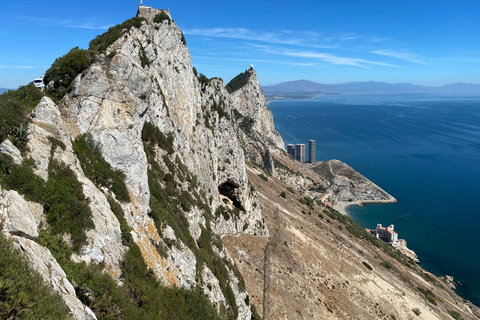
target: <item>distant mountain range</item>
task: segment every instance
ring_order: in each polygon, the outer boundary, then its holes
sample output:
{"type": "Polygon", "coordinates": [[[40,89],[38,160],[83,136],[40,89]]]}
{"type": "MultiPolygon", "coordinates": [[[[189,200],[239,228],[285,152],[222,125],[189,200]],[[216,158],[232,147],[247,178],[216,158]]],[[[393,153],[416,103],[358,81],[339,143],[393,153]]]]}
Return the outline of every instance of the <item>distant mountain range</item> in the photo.
{"type": "Polygon", "coordinates": [[[11,89],[0,88],[0,94],[2,94],[7,91],[11,89]]]}
{"type": "Polygon", "coordinates": [[[480,95],[480,84],[460,83],[450,84],[438,87],[415,85],[407,83],[399,83],[393,84],[382,82],[376,82],[372,81],[364,82],[353,82],[338,84],[323,84],[314,82],[307,80],[298,80],[296,81],[291,81],[269,86],[262,87],[266,95],[270,96],[278,93],[282,94],[293,93],[325,93],[329,94],[336,93],[342,94],[343,93],[414,93],[437,94],[467,94],[469,95],[476,94],[480,95]]]}

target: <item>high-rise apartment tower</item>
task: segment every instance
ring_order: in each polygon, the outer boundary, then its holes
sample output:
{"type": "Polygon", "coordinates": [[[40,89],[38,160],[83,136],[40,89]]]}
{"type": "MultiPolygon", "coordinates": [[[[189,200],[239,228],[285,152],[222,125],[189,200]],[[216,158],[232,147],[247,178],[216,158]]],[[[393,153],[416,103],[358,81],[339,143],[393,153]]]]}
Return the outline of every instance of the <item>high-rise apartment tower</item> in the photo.
{"type": "Polygon", "coordinates": [[[295,158],[300,162],[304,163],[305,161],[305,144],[296,144],[295,154],[295,158]]]}
{"type": "Polygon", "coordinates": [[[287,150],[288,154],[292,156],[294,159],[295,157],[295,145],[293,144],[288,144],[287,146],[287,150]]]}
{"type": "Polygon", "coordinates": [[[309,163],[315,163],[315,140],[309,140],[309,163]]]}

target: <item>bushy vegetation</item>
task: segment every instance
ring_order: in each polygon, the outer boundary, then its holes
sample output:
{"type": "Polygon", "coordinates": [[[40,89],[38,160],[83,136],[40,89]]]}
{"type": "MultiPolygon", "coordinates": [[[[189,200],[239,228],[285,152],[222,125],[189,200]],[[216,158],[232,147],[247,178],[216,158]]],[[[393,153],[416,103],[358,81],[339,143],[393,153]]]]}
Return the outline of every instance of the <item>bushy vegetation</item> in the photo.
{"type": "Polygon", "coordinates": [[[374,269],[367,263],[368,262],[362,261],[362,262],[362,263],[367,269],[372,270],[374,269]]]}
{"type": "Polygon", "coordinates": [[[154,154],[154,146],[157,145],[168,152],[168,154],[173,154],[174,150],[173,147],[173,141],[174,139],[172,134],[170,132],[167,136],[151,123],[146,121],[142,130],[142,139],[146,144],[147,147],[145,151],[146,151],[148,157],[152,157],[154,154]]]}
{"type": "Polygon", "coordinates": [[[280,194],[281,197],[286,198],[286,194],[283,190],[280,194]]]}
{"type": "Polygon", "coordinates": [[[448,312],[454,319],[458,320],[462,320],[462,319],[461,315],[458,312],[450,310],[448,312]]]}
{"type": "Polygon", "coordinates": [[[314,208],[314,203],[313,199],[312,199],[308,197],[305,197],[298,200],[298,201],[303,204],[308,206],[309,208],[313,210],[314,208]]]}
{"type": "Polygon", "coordinates": [[[379,264],[388,270],[392,269],[392,265],[388,262],[386,261],[384,261],[379,264]]]}
{"type": "Polygon", "coordinates": [[[58,101],[67,93],[71,90],[73,80],[81,73],[88,69],[100,54],[104,53],[107,48],[119,38],[133,27],[139,28],[144,18],[136,17],[108,29],[108,31],[90,41],[88,50],[82,49],[78,47],[73,48],[65,55],[56,59],[50,68],[46,72],[44,78],[44,82],[48,84],[53,81],[53,89],[47,90],[47,94],[55,100],[58,101]]]}
{"type": "Polygon", "coordinates": [[[424,289],[420,287],[416,288],[423,294],[428,301],[434,305],[437,305],[436,298],[435,294],[429,289],[424,289]]]}
{"type": "Polygon", "coordinates": [[[161,11],[161,12],[155,15],[154,20],[155,23],[161,23],[166,20],[169,24],[171,21],[171,20],[169,16],[163,11],[161,11]]]}
{"type": "Polygon", "coordinates": [[[26,151],[26,146],[28,134],[24,134],[28,131],[28,125],[32,120],[27,116],[35,107],[40,101],[43,95],[31,82],[29,85],[19,87],[17,90],[11,90],[0,95],[0,143],[9,138],[15,146],[21,151],[26,151]]]}
{"type": "Polygon", "coordinates": [[[34,162],[32,159],[26,159],[19,165],[14,164],[12,158],[8,155],[0,153],[0,184],[8,190],[14,190],[25,196],[25,199],[36,202],[41,202],[44,200],[46,189],[46,184],[44,180],[35,174],[32,169],[32,166],[34,162]]]}
{"type": "Polygon", "coordinates": [[[413,311],[416,316],[417,314],[417,316],[421,314],[421,312],[419,308],[413,308],[412,311],[413,311]]]}
{"type": "Polygon", "coordinates": [[[43,280],[39,273],[31,268],[27,259],[20,250],[16,249],[0,232],[0,319],[70,319],[69,310],[59,295],[53,292],[52,288],[47,285],[43,280]]]}
{"type": "Polygon", "coordinates": [[[98,186],[103,187],[114,193],[116,197],[116,199],[122,202],[129,202],[130,199],[128,191],[124,181],[126,176],[119,170],[112,169],[110,164],[103,158],[99,145],[95,143],[91,135],[89,134],[82,134],[77,137],[73,143],[73,149],[80,162],[85,175],[98,186]]]}
{"type": "Polygon", "coordinates": [[[44,76],[44,82],[48,84],[52,81],[54,89],[48,90],[47,92],[54,100],[58,100],[71,89],[72,82],[76,77],[90,66],[93,58],[88,50],[80,49],[79,47],[75,47],[63,56],[56,59],[52,65],[46,72],[44,76]]]}
{"type": "Polygon", "coordinates": [[[98,35],[95,39],[91,40],[89,44],[89,50],[92,54],[97,55],[104,53],[107,48],[123,35],[129,31],[132,27],[139,28],[141,27],[141,23],[146,19],[141,17],[140,17],[137,17],[124,21],[123,23],[109,28],[107,32],[103,33],[102,35],[98,35]]]}
{"type": "Polygon", "coordinates": [[[95,227],[92,218],[92,213],[87,200],[83,193],[83,186],[77,179],[74,172],[63,163],[50,158],[49,169],[49,178],[46,184],[46,190],[43,202],[48,221],[53,233],[57,234],[70,233],[74,251],[78,251],[87,240],[85,231],[95,227]]]}
{"type": "Polygon", "coordinates": [[[77,179],[74,172],[63,163],[51,158],[48,167],[49,178],[47,183],[33,172],[32,167],[35,162],[31,159],[25,159],[21,165],[15,165],[10,157],[4,154],[0,154],[0,182],[2,186],[9,190],[15,190],[21,194],[28,200],[38,202],[43,204],[47,219],[53,233],[58,234],[62,234],[66,233],[70,234],[74,250],[77,252],[86,241],[85,231],[94,227],[92,219],[92,214],[86,198],[83,193],[83,186],[77,179]]]}
{"type": "Polygon", "coordinates": [[[232,79],[226,86],[227,92],[232,93],[245,86],[250,78],[250,73],[247,69],[245,72],[241,73],[232,79]]]}
{"type": "Polygon", "coordinates": [[[268,178],[263,174],[259,174],[258,176],[263,180],[267,182],[268,182],[268,178]]]}
{"type": "Polygon", "coordinates": [[[109,195],[108,194],[107,199],[108,201],[111,209],[117,218],[120,224],[120,228],[122,233],[122,244],[126,246],[130,245],[134,242],[130,233],[132,230],[129,226],[124,216],[124,212],[121,206],[114,198],[109,195]]]}

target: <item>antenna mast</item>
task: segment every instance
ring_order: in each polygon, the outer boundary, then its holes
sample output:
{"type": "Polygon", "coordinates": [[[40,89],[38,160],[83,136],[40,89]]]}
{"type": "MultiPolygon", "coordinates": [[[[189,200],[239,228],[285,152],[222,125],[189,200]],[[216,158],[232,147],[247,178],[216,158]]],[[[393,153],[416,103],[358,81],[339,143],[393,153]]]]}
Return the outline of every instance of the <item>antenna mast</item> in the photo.
{"type": "Polygon", "coordinates": [[[142,4],[142,0],[140,0],[140,6],[144,5],[142,4]]]}

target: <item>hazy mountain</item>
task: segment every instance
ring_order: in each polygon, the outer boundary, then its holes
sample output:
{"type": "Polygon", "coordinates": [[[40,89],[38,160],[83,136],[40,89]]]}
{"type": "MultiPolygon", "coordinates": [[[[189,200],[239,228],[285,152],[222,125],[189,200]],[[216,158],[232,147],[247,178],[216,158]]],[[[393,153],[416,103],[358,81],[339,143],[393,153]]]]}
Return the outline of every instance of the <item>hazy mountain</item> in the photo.
{"type": "Polygon", "coordinates": [[[7,91],[11,89],[0,88],[0,94],[2,94],[7,91]]]}
{"type": "Polygon", "coordinates": [[[393,84],[382,82],[376,82],[372,81],[364,82],[353,82],[337,84],[323,84],[314,82],[307,80],[298,80],[296,81],[291,81],[269,86],[262,87],[264,91],[267,95],[278,93],[306,92],[313,93],[313,92],[322,93],[419,93],[452,94],[480,94],[480,84],[458,83],[450,84],[438,87],[423,86],[406,83],[399,83],[393,84]]]}

